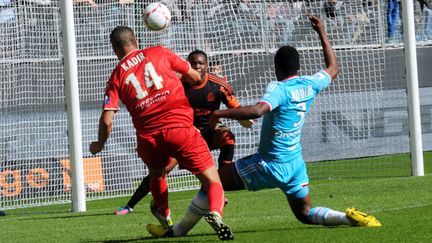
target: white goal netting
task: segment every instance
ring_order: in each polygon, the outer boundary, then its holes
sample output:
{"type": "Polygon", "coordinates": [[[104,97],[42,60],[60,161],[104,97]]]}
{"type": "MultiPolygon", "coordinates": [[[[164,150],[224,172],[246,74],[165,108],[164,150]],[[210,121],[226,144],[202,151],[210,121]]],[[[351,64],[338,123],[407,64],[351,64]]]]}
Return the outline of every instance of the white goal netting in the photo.
{"type": "MultiPolygon", "coordinates": [[[[319,95],[307,118],[302,140],[305,159],[310,163],[310,178],[327,178],[410,175],[409,160],[391,155],[409,152],[407,103],[399,15],[396,16],[394,35],[389,38],[387,24],[387,5],[382,1],[334,1],[335,5],[329,5],[328,1],[286,1],[243,0],[235,1],[211,0],[197,1],[189,0],[165,1],[173,16],[171,26],[166,30],[152,33],[142,25],[141,10],[150,1],[126,0],[76,0],[73,4],[77,47],[85,180],[88,199],[93,199],[131,195],[148,171],[135,152],[135,132],[126,109],[122,109],[116,116],[112,135],[104,151],[93,157],[88,151],[89,143],[97,138],[97,131],[105,84],[118,61],[111,50],[108,33],[118,25],[128,25],[136,31],[141,47],[162,44],[184,57],[193,50],[200,49],[208,53],[212,71],[227,78],[241,104],[253,104],[259,99],[268,83],[275,78],[273,71],[273,56],[278,47],[287,44],[297,47],[301,56],[301,74],[311,74],[323,67],[324,62],[319,40],[306,18],[305,13],[320,15],[325,21],[327,30],[341,66],[341,73],[332,86],[319,95]],[[331,160],[343,160],[336,163],[331,160]]],[[[0,209],[70,202],[69,155],[63,72],[62,35],[59,2],[52,0],[0,0],[0,209]]],[[[235,159],[255,153],[259,141],[260,119],[252,130],[243,128],[234,121],[225,120],[236,136],[235,159]]],[[[182,190],[197,188],[198,183],[187,171],[175,169],[169,176],[170,190],[182,190]]],[[[427,16],[416,22],[420,44],[426,47],[432,43],[428,38],[428,11],[416,8],[416,16],[427,16]]],[[[430,115],[432,104],[431,91],[426,88],[422,93],[430,115]]],[[[219,154],[215,151],[215,162],[219,154]]]]}

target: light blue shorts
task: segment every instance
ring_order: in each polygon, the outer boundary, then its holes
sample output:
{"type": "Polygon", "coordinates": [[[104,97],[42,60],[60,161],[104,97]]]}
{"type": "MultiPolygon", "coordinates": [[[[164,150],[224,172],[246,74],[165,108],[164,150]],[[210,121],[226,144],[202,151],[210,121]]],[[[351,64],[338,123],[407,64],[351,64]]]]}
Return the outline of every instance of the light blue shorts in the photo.
{"type": "Polygon", "coordinates": [[[301,156],[285,163],[268,162],[264,161],[258,153],[254,154],[238,160],[235,164],[239,175],[248,190],[253,191],[268,188],[280,188],[285,194],[288,199],[301,199],[308,195],[309,191],[308,184],[309,180],[305,163],[301,156]]]}

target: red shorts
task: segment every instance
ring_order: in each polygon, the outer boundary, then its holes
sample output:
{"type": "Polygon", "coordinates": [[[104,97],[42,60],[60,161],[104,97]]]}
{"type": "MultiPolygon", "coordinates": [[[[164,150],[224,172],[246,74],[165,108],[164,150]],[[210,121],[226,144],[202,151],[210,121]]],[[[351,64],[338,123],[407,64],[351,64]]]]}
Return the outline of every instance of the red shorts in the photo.
{"type": "Polygon", "coordinates": [[[149,133],[137,133],[137,151],[140,158],[146,163],[149,168],[162,169],[166,167],[170,161],[171,157],[176,158],[180,166],[188,170],[194,174],[198,174],[215,165],[214,164],[212,156],[205,141],[198,130],[193,127],[184,127],[180,128],[174,128],[164,129],[149,133]]]}

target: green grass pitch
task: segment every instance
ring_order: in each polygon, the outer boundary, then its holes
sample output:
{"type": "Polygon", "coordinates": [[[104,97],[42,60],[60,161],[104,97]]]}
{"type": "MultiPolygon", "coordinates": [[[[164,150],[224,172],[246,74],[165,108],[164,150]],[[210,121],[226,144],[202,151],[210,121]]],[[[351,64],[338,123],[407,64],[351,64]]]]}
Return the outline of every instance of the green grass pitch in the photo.
{"type": "MultiPolygon", "coordinates": [[[[225,222],[230,225],[234,233],[235,241],[240,242],[407,242],[432,242],[432,186],[431,152],[425,155],[425,167],[426,175],[422,177],[387,177],[329,180],[311,180],[310,190],[314,206],[325,206],[341,211],[350,206],[356,207],[377,217],[383,224],[382,228],[338,227],[327,227],[301,224],[294,218],[282,193],[278,190],[265,190],[258,192],[237,191],[225,193],[230,202],[225,210],[225,222]]],[[[11,210],[7,211],[7,216],[0,218],[0,242],[215,242],[219,241],[211,228],[203,220],[186,237],[163,239],[152,239],[144,228],[147,223],[157,223],[149,211],[149,196],[142,200],[131,215],[116,216],[112,213],[119,206],[124,204],[129,198],[119,198],[87,202],[87,213],[69,213],[70,205],[60,205],[11,210]]],[[[196,191],[170,193],[170,204],[175,222],[181,219],[188,204],[196,191]]]]}

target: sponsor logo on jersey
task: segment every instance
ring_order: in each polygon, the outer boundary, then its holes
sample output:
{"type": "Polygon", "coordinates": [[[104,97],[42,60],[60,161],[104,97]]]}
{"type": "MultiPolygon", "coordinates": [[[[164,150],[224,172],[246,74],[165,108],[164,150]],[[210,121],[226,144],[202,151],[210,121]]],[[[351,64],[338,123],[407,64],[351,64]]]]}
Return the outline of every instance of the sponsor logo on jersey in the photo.
{"type": "Polygon", "coordinates": [[[147,98],[142,101],[138,104],[137,104],[135,108],[144,110],[146,109],[155,103],[161,102],[167,99],[167,98],[170,93],[169,89],[159,93],[157,93],[152,97],[147,98]]]}

